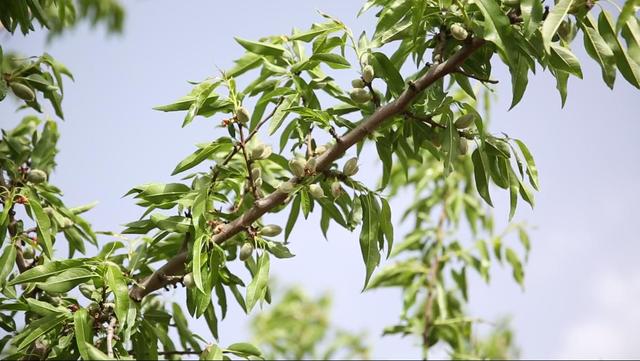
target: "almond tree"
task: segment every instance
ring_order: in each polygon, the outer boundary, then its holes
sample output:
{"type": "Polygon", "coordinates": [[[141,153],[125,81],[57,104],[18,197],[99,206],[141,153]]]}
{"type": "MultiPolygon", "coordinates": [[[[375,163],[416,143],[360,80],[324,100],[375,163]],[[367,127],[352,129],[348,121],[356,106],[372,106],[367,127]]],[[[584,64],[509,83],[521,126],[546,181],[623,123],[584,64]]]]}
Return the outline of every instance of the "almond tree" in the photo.
{"type": "MultiPolygon", "coordinates": [[[[489,130],[488,115],[481,106],[483,91],[502,79],[492,78],[492,66],[507,66],[511,75],[513,108],[524,97],[529,75],[540,69],[554,75],[563,104],[566,100],[568,78],[582,78],[580,63],[570,46],[584,46],[589,56],[601,66],[604,83],[612,89],[617,73],[640,89],[640,31],[637,0],[627,0],[620,6],[588,0],[560,0],[555,4],[532,0],[368,0],[360,12],[375,11],[376,28],[356,35],[344,22],[324,13],[309,29],[255,40],[235,38],[246,51],[231,67],[198,83],[189,94],[156,110],[185,113],[183,127],[202,116],[222,126],[210,143],[201,144],[175,167],[176,183],[138,185],[128,192],[143,209],[141,218],[117,233],[105,233],[105,242],[99,242],[91,226],[80,216],[92,206],[66,207],[59,189],[48,180],[55,163],[57,133],[56,120],[27,115],[14,129],[4,129],[0,146],[0,246],[0,325],[6,333],[0,347],[8,359],[130,359],[174,358],[184,354],[199,354],[202,359],[261,358],[261,350],[249,343],[218,346],[218,320],[225,317],[230,299],[249,313],[261,302],[270,302],[269,267],[272,260],[292,257],[287,240],[300,215],[321,214],[320,229],[325,235],[331,223],[358,233],[366,273],[362,288],[399,287],[405,299],[398,321],[383,333],[413,335],[422,342],[425,359],[433,345],[442,344],[453,357],[483,356],[482,349],[474,346],[473,324],[478,320],[467,312],[467,272],[477,272],[487,281],[492,260],[509,264],[516,282],[522,284],[529,241],[524,225],[513,223],[505,230],[493,229],[491,189],[510,193],[510,220],[520,200],[532,205],[539,182],[533,155],[522,140],[489,130]],[[404,209],[404,217],[416,225],[396,246],[389,200],[405,186],[415,191],[415,201],[404,209]],[[180,304],[165,305],[159,296],[165,288],[185,286],[187,313],[206,320],[212,336],[193,335],[180,304]],[[379,184],[373,188],[360,179],[358,158],[364,151],[378,154],[382,170],[379,184]],[[266,213],[288,213],[286,225],[265,224],[262,219],[266,213]],[[242,262],[252,275],[246,281],[229,270],[232,262],[242,262]],[[352,73],[353,82],[345,87],[330,76],[339,71],[352,73]],[[54,252],[67,241],[68,259],[54,252]],[[249,78],[247,87],[238,87],[235,79],[249,78]],[[101,245],[90,257],[86,244],[101,245]],[[15,316],[25,318],[25,327],[16,327],[15,316]],[[513,232],[519,238],[521,251],[511,242],[513,232]],[[139,237],[127,245],[124,234],[139,237]],[[383,257],[392,258],[376,273],[383,257]]],[[[7,31],[28,33],[36,23],[58,33],[84,16],[118,30],[123,11],[114,0],[8,0],[0,2],[0,20],[7,31]]],[[[23,101],[22,106],[41,113],[43,97],[62,119],[63,78],[72,73],[48,53],[34,59],[0,53],[0,99],[11,93],[23,101]]]]}

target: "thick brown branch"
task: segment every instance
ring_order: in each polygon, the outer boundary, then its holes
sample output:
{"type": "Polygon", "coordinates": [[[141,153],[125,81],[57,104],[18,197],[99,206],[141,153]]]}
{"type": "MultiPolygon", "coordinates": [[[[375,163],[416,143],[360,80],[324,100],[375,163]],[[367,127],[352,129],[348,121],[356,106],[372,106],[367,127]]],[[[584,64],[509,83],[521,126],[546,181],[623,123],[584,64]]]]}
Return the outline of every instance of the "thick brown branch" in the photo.
{"type": "MultiPolygon", "coordinates": [[[[418,94],[440,79],[456,70],[471,54],[486,42],[482,39],[469,39],[466,45],[446,61],[442,63],[432,65],[427,73],[418,79],[395,100],[379,108],[368,118],[360,122],[358,126],[344,135],[341,140],[323,154],[317,158],[317,171],[321,172],[329,168],[333,162],[342,156],[347,150],[370,134],[385,121],[405,111],[418,94]]],[[[270,210],[284,202],[288,198],[287,194],[278,190],[268,196],[257,201],[251,209],[233,221],[225,225],[222,231],[214,236],[212,242],[221,243],[241,232],[270,210]]],[[[187,255],[185,251],[170,259],[166,264],[140,283],[133,286],[129,293],[132,299],[139,301],[148,294],[163,287],[166,276],[184,274],[187,255]]],[[[290,181],[296,184],[300,179],[294,177],[290,181]]]]}

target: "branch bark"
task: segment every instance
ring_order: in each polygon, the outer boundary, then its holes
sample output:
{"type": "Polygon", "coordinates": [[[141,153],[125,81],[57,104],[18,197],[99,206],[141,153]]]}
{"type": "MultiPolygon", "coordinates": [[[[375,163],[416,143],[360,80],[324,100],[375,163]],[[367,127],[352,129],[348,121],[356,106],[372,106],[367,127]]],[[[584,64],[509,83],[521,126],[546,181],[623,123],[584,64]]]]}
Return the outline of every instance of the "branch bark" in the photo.
{"type": "MultiPolygon", "coordinates": [[[[347,133],[332,147],[317,159],[316,171],[321,172],[327,169],[351,147],[369,135],[385,121],[404,112],[418,94],[443,77],[456,71],[461,64],[475,51],[485,43],[483,39],[475,38],[469,40],[461,49],[444,62],[433,64],[427,73],[417,80],[410,86],[395,100],[379,108],[368,118],[362,121],[358,126],[347,133]]],[[[276,189],[275,192],[264,198],[257,200],[252,208],[233,221],[225,225],[224,229],[213,237],[212,241],[219,244],[241,232],[267,212],[285,201],[288,195],[276,189]]],[[[185,262],[187,258],[187,252],[182,252],[171,259],[164,265],[144,280],[132,286],[129,294],[133,300],[140,301],[148,294],[165,286],[166,276],[181,275],[185,273],[185,262]]],[[[301,179],[294,177],[290,181],[297,184],[301,179]]]]}

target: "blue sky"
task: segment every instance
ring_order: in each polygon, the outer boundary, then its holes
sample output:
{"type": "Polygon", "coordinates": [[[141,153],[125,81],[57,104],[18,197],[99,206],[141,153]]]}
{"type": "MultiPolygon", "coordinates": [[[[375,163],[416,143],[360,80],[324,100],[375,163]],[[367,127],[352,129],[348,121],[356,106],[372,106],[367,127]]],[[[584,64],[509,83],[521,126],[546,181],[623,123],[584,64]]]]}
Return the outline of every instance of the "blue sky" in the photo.
{"type": "MultiPolygon", "coordinates": [[[[491,128],[495,132],[503,131],[526,142],[536,158],[542,185],[534,213],[522,206],[515,217],[536,227],[531,233],[533,248],[526,271],[525,292],[515,285],[508,270],[496,269],[490,287],[476,279],[471,289],[471,314],[490,319],[510,314],[524,358],[632,357],[640,355],[640,313],[636,305],[640,295],[640,266],[637,261],[640,248],[636,234],[640,196],[640,147],[636,139],[640,131],[637,112],[640,94],[619,76],[612,92],[601,81],[599,69],[577,44],[575,51],[583,61],[584,80],[570,79],[568,104],[562,109],[552,76],[542,72],[533,77],[521,105],[509,112],[510,88],[508,73],[498,66],[493,77],[500,80],[491,128]]],[[[99,200],[99,206],[87,216],[98,230],[120,230],[120,225],[136,219],[141,213],[130,198],[120,197],[134,185],[154,181],[167,181],[175,164],[194,150],[194,143],[210,140],[222,134],[214,119],[197,119],[189,128],[180,129],[183,114],[154,112],[151,107],[177,99],[191,90],[187,80],[198,80],[216,74],[216,67],[228,68],[242,52],[232,36],[254,39],[271,34],[288,33],[292,27],[304,28],[319,20],[316,8],[344,20],[356,33],[372,28],[372,14],[356,19],[360,1],[303,1],[236,2],[186,1],[127,1],[127,21],[123,37],[112,37],[82,27],[47,45],[42,32],[27,37],[0,35],[3,47],[34,55],[45,49],[72,69],[77,83],[67,83],[64,107],[67,119],[61,126],[59,165],[51,180],[65,191],[67,203],[74,205],[99,200]]],[[[335,296],[333,318],[338,325],[355,331],[367,330],[376,358],[417,358],[421,353],[413,340],[394,337],[378,338],[383,327],[394,323],[401,308],[401,295],[394,291],[360,292],[364,274],[356,235],[333,228],[327,243],[319,233],[318,218],[313,216],[296,226],[292,238],[295,259],[275,262],[271,268],[281,284],[300,284],[313,294],[328,290],[335,296]]],[[[246,339],[247,319],[236,307],[221,326],[222,345],[246,339]]],[[[16,122],[15,103],[0,103],[0,124],[3,128],[16,122]]],[[[506,195],[494,190],[496,218],[506,221],[508,212],[506,195]]],[[[362,178],[375,179],[380,175],[375,163],[365,160],[360,172],[362,178]]],[[[335,78],[346,87],[353,74],[339,72],[335,78]]],[[[196,322],[198,331],[210,335],[202,322],[196,322]]],[[[270,222],[285,223],[281,217],[270,216],[270,222]]],[[[403,198],[393,203],[401,208],[403,198]]],[[[397,237],[407,227],[398,227],[397,237]]]]}

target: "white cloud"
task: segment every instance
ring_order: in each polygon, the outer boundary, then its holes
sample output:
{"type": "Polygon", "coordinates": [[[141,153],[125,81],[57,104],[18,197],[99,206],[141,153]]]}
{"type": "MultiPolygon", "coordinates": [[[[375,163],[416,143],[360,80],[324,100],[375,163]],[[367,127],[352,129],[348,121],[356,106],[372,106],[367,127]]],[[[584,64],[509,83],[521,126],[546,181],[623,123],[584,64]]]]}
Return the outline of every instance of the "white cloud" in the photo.
{"type": "Polygon", "coordinates": [[[640,357],[640,344],[637,339],[640,334],[640,309],[637,302],[640,298],[640,271],[632,274],[624,274],[608,273],[601,276],[592,283],[593,287],[589,298],[583,301],[593,304],[587,306],[582,318],[578,319],[569,326],[563,337],[558,358],[567,359],[588,359],[635,358],[640,357]]]}

